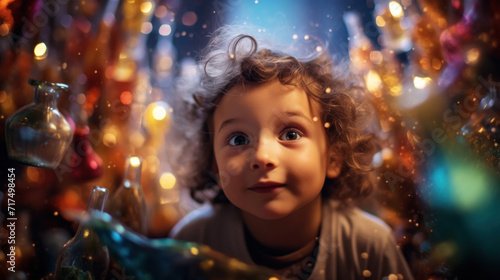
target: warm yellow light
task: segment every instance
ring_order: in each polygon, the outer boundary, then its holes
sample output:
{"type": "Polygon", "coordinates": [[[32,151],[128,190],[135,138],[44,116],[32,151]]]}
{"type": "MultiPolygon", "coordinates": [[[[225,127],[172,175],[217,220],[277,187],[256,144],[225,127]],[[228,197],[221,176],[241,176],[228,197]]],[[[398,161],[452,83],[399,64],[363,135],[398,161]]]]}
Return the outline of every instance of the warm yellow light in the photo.
{"type": "Polygon", "coordinates": [[[156,134],[161,134],[165,132],[168,128],[170,123],[170,117],[169,112],[170,106],[166,102],[162,101],[156,101],[148,105],[144,114],[144,125],[148,132],[156,134]]]}
{"type": "Polygon", "coordinates": [[[103,137],[103,144],[108,147],[114,147],[116,145],[117,141],[116,136],[112,133],[105,133],[103,137]]]}
{"type": "Polygon", "coordinates": [[[193,255],[198,255],[199,253],[199,252],[198,248],[194,247],[191,247],[190,250],[193,255]]]}
{"type": "Polygon", "coordinates": [[[396,84],[392,86],[389,89],[389,93],[393,96],[400,96],[402,93],[402,85],[398,84],[396,84]]]}
{"type": "Polygon", "coordinates": [[[413,80],[414,87],[418,89],[423,89],[429,85],[432,80],[431,78],[427,77],[423,77],[415,76],[413,80]]]}
{"type": "Polygon", "coordinates": [[[145,14],[149,14],[152,10],[153,6],[151,2],[143,2],[142,4],[141,2],[140,8],[141,12],[145,14]]]}
{"type": "Polygon", "coordinates": [[[382,27],[383,27],[387,24],[386,23],[383,17],[381,16],[377,16],[376,18],[376,22],[377,26],[382,27]]]}
{"type": "Polygon", "coordinates": [[[135,156],[131,156],[129,159],[130,165],[133,167],[138,167],[141,163],[141,159],[139,157],[135,156]]]}
{"type": "Polygon", "coordinates": [[[389,4],[389,10],[392,16],[397,19],[401,18],[404,14],[402,6],[397,2],[393,1],[392,0],[389,4]]]}
{"type": "Polygon", "coordinates": [[[160,184],[160,186],[164,189],[171,189],[175,186],[176,180],[175,176],[171,173],[170,172],[166,172],[161,175],[159,180],[160,184]]]}
{"type": "Polygon", "coordinates": [[[167,113],[164,107],[160,106],[156,106],[153,110],[152,115],[153,113],[153,118],[160,121],[161,120],[162,120],[166,117],[167,113]]]}
{"type": "Polygon", "coordinates": [[[48,51],[46,44],[42,42],[42,43],[37,44],[34,49],[34,53],[36,58],[38,59],[42,59],[46,57],[47,55],[47,49],[48,51]]]}
{"type": "Polygon", "coordinates": [[[477,62],[479,58],[480,54],[480,50],[477,48],[473,48],[469,50],[468,50],[466,54],[466,63],[469,64],[473,64],[477,62]]]}
{"type": "Polygon", "coordinates": [[[380,89],[382,85],[382,82],[380,77],[378,73],[372,70],[371,70],[366,74],[365,79],[365,80],[367,88],[370,92],[374,92],[380,89]]]}
{"type": "Polygon", "coordinates": [[[123,55],[120,55],[120,59],[124,61],[119,63],[122,65],[118,65],[114,70],[113,75],[112,73],[112,78],[118,81],[130,81],[133,77],[135,73],[136,67],[136,65],[134,61],[127,61],[128,59],[126,55],[122,56],[123,55]]]}
{"type": "Polygon", "coordinates": [[[383,150],[382,148],[381,155],[384,161],[387,161],[393,158],[393,150],[389,148],[384,148],[383,150]]]}

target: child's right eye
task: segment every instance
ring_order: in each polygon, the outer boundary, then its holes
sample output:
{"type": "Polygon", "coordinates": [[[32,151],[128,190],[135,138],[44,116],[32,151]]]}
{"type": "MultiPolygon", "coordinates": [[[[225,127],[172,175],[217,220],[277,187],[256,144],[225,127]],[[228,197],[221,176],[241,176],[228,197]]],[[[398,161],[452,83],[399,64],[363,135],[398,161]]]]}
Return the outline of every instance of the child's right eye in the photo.
{"type": "Polygon", "coordinates": [[[249,144],[249,141],[245,136],[241,135],[235,135],[231,137],[230,137],[228,141],[229,145],[234,146],[244,145],[249,144]]]}

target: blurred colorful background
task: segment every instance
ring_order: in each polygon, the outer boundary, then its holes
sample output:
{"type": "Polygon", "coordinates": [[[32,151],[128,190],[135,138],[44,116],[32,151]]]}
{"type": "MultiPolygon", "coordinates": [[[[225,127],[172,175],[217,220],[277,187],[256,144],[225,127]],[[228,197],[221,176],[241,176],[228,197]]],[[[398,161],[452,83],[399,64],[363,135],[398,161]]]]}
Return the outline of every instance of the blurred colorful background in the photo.
{"type": "MultiPolygon", "coordinates": [[[[211,0],[1,0],[0,5],[0,168],[2,183],[0,219],[4,226],[0,231],[0,279],[40,279],[53,274],[60,249],[76,232],[78,225],[65,212],[85,210],[93,185],[109,188],[110,197],[118,196],[122,188],[136,182],[131,199],[136,202],[122,221],[141,221],[138,231],[151,238],[164,238],[178,219],[196,206],[176,178],[182,171],[172,161],[180,153],[174,132],[183,130],[175,121],[177,96],[193,85],[196,72],[195,62],[214,30],[226,24],[244,25],[285,44],[307,45],[320,52],[326,47],[337,58],[350,59],[354,70],[363,77],[370,94],[369,99],[376,111],[378,136],[384,141],[373,161],[379,188],[360,206],[384,219],[391,227],[416,279],[497,279],[500,274],[500,218],[500,123],[498,93],[500,82],[500,2],[484,0],[364,0],[357,1],[211,0]],[[28,83],[29,78],[67,84],[69,89],[58,92],[57,108],[74,133],[57,167],[49,169],[36,164],[26,165],[7,156],[16,147],[29,147],[31,154],[58,152],[44,144],[50,127],[55,127],[55,121],[47,119],[44,127],[31,132],[37,144],[20,137],[10,143],[9,137],[18,130],[6,120],[34,101],[34,86],[28,83]],[[16,273],[8,272],[9,235],[8,218],[16,216],[16,273]],[[133,172],[135,158],[140,160],[139,176],[133,172]],[[9,206],[16,207],[11,216],[9,206]]],[[[106,279],[126,279],[120,271],[110,270],[106,279]]]]}

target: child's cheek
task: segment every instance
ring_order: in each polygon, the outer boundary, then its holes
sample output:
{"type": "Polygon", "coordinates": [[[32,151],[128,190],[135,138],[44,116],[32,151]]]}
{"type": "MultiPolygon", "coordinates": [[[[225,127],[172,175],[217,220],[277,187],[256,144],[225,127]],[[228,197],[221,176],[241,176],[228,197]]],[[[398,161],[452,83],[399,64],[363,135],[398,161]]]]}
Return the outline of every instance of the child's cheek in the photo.
{"type": "Polygon", "coordinates": [[[225,166],[224,171],[230,176],[236,176],[242,173],[242,162],[243,160],[239,158],[235,158],[228,161],[225,166]]]}
{"type": "Polygon", "coordinates": [[[218,175],[218,183],[221,188],[224,189],[227,187],[231,179],[228,173],[224,171],[220,171],[218,175]]]}

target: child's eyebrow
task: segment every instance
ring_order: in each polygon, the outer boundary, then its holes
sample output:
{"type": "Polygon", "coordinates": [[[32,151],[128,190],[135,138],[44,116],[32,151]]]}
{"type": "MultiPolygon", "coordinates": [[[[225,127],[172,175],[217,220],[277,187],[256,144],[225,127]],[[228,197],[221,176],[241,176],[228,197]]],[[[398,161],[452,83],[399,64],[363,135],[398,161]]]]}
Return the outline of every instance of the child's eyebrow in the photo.
{"type": "Polygon", "coordinates": [[[223,128],[228,125],[237,121],[238,121],[238,118],[230,118],[232,119],[228,119],[223,122],[220,126],[218,131],[220,134],[220,132],[222,129],[223,128]]]}
{"type": "Polygon", "coordinates": [[[313,123],[313,121],[301,111],[289,111],[281,112],[277,110],[273,112],[282,122],[286,124],[289,121],[285,118],[299,117],[304,119],[311,123],[313,123]]]}
{"type": "MultiPolygon", "coordinates": [[[[276,116],[278,120],[285,124],[289,123],[289,118],[298,117],[307,121],[312,124],[313,122],[311,118],[310,118],[302,112],[300,111],[288,111],[282,112],[278,110],[273,110],[274,115],[276,116]]],[[[229,125],[232,123],[239,121],[239,118],[232,118],[225,120],[220,126],[218,131],[220,134],[220,132],[224,127],[229,125]]]]}

